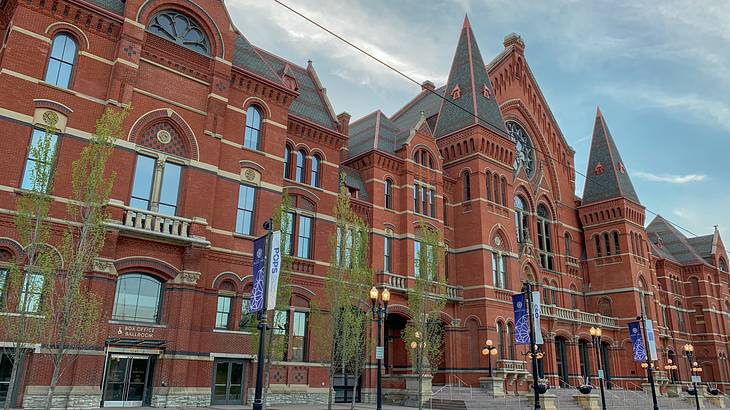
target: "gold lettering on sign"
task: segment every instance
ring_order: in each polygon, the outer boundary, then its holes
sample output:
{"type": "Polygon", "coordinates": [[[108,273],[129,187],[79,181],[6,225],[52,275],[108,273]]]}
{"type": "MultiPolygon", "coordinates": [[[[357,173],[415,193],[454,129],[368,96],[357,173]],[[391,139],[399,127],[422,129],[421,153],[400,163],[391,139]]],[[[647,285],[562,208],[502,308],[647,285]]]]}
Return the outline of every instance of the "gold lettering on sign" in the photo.
{"type": "Polygon", "coordinates": [[[119,337],[140,339],[138,338],[149,338],[154,337],[155,327],[150,327],[125,325],[118,327],[117,334],[119,337]]]}

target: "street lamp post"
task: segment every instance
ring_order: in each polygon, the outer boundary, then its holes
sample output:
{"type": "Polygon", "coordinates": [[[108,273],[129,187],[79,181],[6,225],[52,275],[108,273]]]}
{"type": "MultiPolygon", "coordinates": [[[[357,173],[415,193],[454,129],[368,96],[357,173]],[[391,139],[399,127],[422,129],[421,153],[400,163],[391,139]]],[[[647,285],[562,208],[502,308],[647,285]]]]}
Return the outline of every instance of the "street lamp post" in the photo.
{"type": "Polygon", "coordinates": [[[667,358],[667,363],[664,367],[664,369],[668,371],[670,375],[670,379],[672,383],[676,383],[675,373],[678,367],[673,361],[671,358],[667,358]]]}
{"type": "MultiPolygon", "coordinates": [[[[598,369],[599,373],[603,372],[603,370],[600,352],[602,329],[599,327],[591,327],[590,332],[592,339],[593,344],[596,354],[598,369]]],[[[601,392],[602,409],[606,410],[606,404],[604,388],[604,375],[599,374],[600,394],[601,392]]]]}
{"type": "Polygon", "coordinates": [[[481,353],[482,355],[487,357],[488,361],[489,377],[492,378],[492,356],[497,354],[497,348],[493,344],[492,340],[488,339],[485,346],[482,348],[481,353]]]}
{"type": "Polygon", "coordinates": [[[527,303],[530,346],[529,356],[532,360],[533,387],[534,395],[534,409],[537,410],[541,409],[538,386],[538,354],[542,357],[543,353],[538,351],[537,345],[535,344],[536,338],[535,332],[536,330],[533,322],[534,316],[532,294],[532,284],[529,282],[525,282],[521,290],[525,295],[525,299],[527,303]]]}
{"type": "Polygon", "coordinates": [[[694,391],[693,395],[695,396],[696,409],[700,410],[699,396],[699,392],[694,378],[695,374],[700,373],[702,370],[694,359],[694,346],[690,343],[688,343],[683,346],[683,348],[690,370],[691,374],[692,386],[694,391]]]}
{"type": "MultiPolygon", "coordinates": [[[[252,410],[261,410],[264,408],[263,397],[265,344],[268,318],[267,305],[268,283],[267,274],[263,273],[263,305],[261,309],[258,313],[258,318],[259,340],[257,358],[256,383],[255,387],[254,400],[252,406],[252,410]]],[[[273,231],[273,221],[271,218],[264,222],[263,226],[267,231],[267,236],[265,250],[265,272],[268,272],[270,262],[268,256],[271,245],[271,239],[273,231]]]]}
{"type": "Polygon", "coordinates": [[[387,311],[390,295],[389,289],[384,289],[380,294],[377,288],[373,286],[370,291],[371,307],[373,320],[376,320],[377,334],[377,346],[376,350],[377,370],[377,375],[376,410],[382,410],[382,368],[383,346],[381,345],[383,321],[387,318],[387,311]]]}
{"type": "MultiPolygon", "coordinates": [[[[654,410],[659,410],[653,373],[654,369],[654,364],[651,357],[648,336],[648,332],[646,327],[644,314],[637,317],[639,321],[641,332],[642,330],[644,348],[646,353],[646,361],[641,364],[641,367],[647,371],[647,380],[650,385],[654,410]]],[[[641,300],[643,305],[643,297],[641,300]]]]}

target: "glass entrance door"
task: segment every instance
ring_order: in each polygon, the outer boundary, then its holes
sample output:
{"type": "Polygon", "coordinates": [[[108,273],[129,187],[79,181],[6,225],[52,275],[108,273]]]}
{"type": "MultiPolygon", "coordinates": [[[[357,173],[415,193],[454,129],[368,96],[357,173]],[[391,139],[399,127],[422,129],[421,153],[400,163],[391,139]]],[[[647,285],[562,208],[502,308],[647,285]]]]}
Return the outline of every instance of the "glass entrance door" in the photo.
{"type": "Polygon", "coordinates": [[[12,361],[10,356],[6,354],[0,353],[0,405],[3,405],[8,398],[7,396],[9,389],[11,375],[12,369],[12,361]]]}
{"type": "Polygon", "coordinates": [[[141,407],[145,402],[149,383],[151,379],[152,365],[152,360],[150,356],[116,355],[112,354],[108,361],[104,393],[104,407],[141,407]]]}
{"type": "Polygon", "coordinates": [[[213,386],[213,394],[211,404],[217,405],[242,404],[243,402],[245,386],[244,374],[245,364],[243,360],[228,359],[226,360],[217,360],[215,364],[213,386]]]}

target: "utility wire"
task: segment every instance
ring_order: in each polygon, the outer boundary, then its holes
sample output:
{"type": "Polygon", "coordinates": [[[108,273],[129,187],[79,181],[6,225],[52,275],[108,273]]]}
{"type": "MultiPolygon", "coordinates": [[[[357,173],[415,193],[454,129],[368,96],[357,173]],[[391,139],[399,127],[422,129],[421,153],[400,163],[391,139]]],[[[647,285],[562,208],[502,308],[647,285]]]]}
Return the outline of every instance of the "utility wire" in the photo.
{"type": "MultiPolygon", "coordinates": [[[[272,0],[276,3],[283,7],[346,44],[391,70],[409,81],[419,86],[421,83],[384,61],[335,32],[280,0],[272,0]]],[[[430,93],[435,95],[442,100],[460,109],[486,123],[488,122],[474,113],[450,100],[432,89],[425,89],[430,93]]],[[[587,183],[589,179],[593,182],[604,187],[608,187],[600,181],[591,178],[587,175],[578,170],[573,165],[567,165],[577,174],[585,178],[587,183]]],[[[669,223],[693,236],[697,237],[698,235],[686,228],[664,217],[663,218],[669,223]]],[[[554,161],[555,163],[560,164],[560,160],[534,146],[533,147],[534,151],[541,152],[545,157],[554,161]]],[[[645,211],[655,216],[659,216],[659,214],[646,207],[645,211]]]]}

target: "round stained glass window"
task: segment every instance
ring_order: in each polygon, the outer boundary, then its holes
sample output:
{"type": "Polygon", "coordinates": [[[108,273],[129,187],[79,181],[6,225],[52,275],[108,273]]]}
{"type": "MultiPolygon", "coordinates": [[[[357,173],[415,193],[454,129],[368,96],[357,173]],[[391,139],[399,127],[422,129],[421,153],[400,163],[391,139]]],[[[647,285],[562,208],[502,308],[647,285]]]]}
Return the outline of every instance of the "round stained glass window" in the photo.
{"type": "Polygon", "coordinates": [[[513,165],[514,172],[517,173],[521,167],[525,167],[525,172],[528,178],[530,178],[534,175],[535,167],[535,155],[532,143],[528,135],[519,124],[513,121],[508,121],[506,124],[508,133],[516,145],[516,153],[513,165]]]}
{"type": "Polygon", "coordinates": [[[158,13],[153,16],[148,26],[148,31],[161,37],[202,54],[210,55],[210,49],[208,40],[200,26],[192,19],[181,13],[170,10],[166,10],[158,13]]]}

